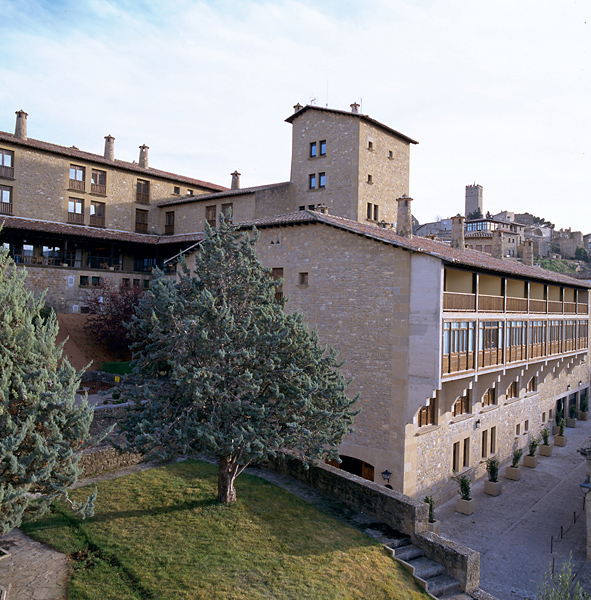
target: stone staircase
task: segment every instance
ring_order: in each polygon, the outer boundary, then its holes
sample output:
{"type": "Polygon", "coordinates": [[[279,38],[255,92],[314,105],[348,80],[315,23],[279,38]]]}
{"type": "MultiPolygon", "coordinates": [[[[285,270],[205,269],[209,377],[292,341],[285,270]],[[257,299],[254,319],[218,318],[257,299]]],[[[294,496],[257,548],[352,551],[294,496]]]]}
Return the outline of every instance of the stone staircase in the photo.
{"type": "Polygon", "coordinates": [[[412,544],[409,538],[403,538],[389,541],[384,544],[385,548],[392,552],[394,558],[404,566],[413,576],[422,588],[433,598],[440,600],[472,600],[471,596],[461,591],[460,584],[454,577],[450,576],[442,565],[426,557],[420,548],[412,544]]]}

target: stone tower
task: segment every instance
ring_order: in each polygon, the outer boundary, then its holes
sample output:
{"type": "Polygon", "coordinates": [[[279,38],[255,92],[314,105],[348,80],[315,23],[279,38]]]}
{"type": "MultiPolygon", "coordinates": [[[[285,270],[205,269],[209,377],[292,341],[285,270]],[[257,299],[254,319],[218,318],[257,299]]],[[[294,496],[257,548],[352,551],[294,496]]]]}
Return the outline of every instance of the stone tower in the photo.
{"type": "Polygon", "coordinates": [[[468,215],[478,210],[484,217],[483,206],[483,189],[481,185],[475,184],[466,186],[465,199],[465,216],[468,217],[468,215]]]}

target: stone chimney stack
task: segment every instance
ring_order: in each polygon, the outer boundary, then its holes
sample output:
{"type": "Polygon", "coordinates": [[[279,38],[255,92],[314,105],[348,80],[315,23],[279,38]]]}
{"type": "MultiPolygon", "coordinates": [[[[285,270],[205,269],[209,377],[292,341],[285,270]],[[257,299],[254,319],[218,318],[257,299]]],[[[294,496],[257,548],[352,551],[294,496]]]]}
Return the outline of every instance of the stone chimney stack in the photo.
{"type": "Polygon", "coordinates": [[[329,209],[327,205],[323,203],[321,203],[317,205],[315,210],[323,214],[327,214],[329,213],[329,209]]]}
{"type": "Polygon", "coordinates": [[[505,243],[502,230],[498,229],[493,232],[491,253],[493,257],[501,259],[505,259],[505,243]]]}
{"type": "Polygon", "coordinates": [[[359,109],[360,105],[356,102],[354,102],[354,103],[350,105],[351,109],[351,112],[357,114],[359,113],[359,109]]]}
{"type": "Polygon", "coordinates": [[[412,238],[412,224],[411,205],[412,199],[404,195],[402,197],[397,199],[398,204],[397,215],[397,235],[410,239],[412,238]]]}
{"type": "Polygon", "coordinates": [[[231,188],[232,190],[236,190],[240,189],[240,178],[241,174],[236,170],[235,172],[231,173],[232,180],[231,181],[231,188]]]}
{"type": "Polygon", "coordinates": [[[302,109],[304,107],[298,102],[297,104],[293,106],[294,112],[295,113],[296,113],[302,109]]]}
{"type": "Polygon", "coordinates": [[[27,113],[22,110],[15,112],[17,116],[16,120],[15,133],[15,137],[22,140],[27,140],[27,113]]]}
{"type": "Polygon", "coordinates": [[[104,158],[113,162],[114,158],[114,142],[115,138],[110,135],[106,135],[105,139],[104,158]]]}
{"type": "Polygon", "coordinates": [[[144,144],[144,145],[140,146],[139,162],[139,166],[142,168],[149,168],[148,161],[148,152],[149,148],[148,146],[144,144]]]}
{"type": "Polygon", "coordinates": [[[534,262],[533,241],[531,240],[524,240],[523,247],[523,254],[522,261],[524,265],[533,266],[534,262]]]}
{"type": "Polygon", "coordinates": [[[451,244],[451,247],[463,250],[465,249],[464,231],[464,227],[465,217],[458,214],[454,217],[452,217],[451,244]]]}

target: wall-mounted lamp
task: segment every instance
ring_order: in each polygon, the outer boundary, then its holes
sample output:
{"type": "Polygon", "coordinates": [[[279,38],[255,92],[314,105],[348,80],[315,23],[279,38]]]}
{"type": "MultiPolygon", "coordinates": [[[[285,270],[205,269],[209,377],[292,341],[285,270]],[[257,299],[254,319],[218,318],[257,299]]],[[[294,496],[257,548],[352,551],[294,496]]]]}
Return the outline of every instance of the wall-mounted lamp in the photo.
{"type": "Polygon", "coordinates": [[[585,509],[585,503],[587,495],[591,489],[591,487],[590,476],[588,475],[585,481],[579,484],[584,497],[583,508],[584,511],[585,509]]]}
{"type": "Polygon", "coordinates": [[[478,419],[475,424],[475,427],[478,429],[482,428],[481,427],[481,421],[482,420],[478,419]]]}
{"type": "Polygon", "coordinates": [[[383,479],[388,483],[389,483],[392,473],[386,469],[386,470],[381,473],[383,479]]]}
{"type": "Polygon", "coordinates": [[[581,379],[578,384],[579,386],[580,387],[581,387],[583,383],[581,379]]]}
{"type": "Polygon", "coordinates": [[[571,385],[569,385],[571,384],[567,385],[567,390],[568,392],[571,388],[571,385]]]}

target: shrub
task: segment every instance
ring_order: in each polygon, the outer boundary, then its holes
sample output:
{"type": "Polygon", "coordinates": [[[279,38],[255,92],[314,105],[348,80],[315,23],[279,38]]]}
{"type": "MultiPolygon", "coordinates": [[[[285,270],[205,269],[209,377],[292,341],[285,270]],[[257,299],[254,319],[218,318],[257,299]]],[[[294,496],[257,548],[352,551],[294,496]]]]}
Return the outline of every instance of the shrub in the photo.
{"type": "Polygon", "coordinates": [[[571,419],[575,419],[577,416],[577,411],[576,402],[575,404],[574,402],[570,404],[569,409],[569,416],[571,419]]]}
{"type": "Polygon", "coordinates": [[[499,461],[497,457],[493,457],[488,459],[486,463],[486,467],[487,473],[491,482],[498,482],[499,465],[499,461]]]}
{"type": "Polygon", "coordinates": [[[519,462],[523,455],[523,450],[524,449],[518,448],[513,451],[512,458],[512,462],[511,467],[516,468],[517,467],[519,462]]]}
{"type": "Polygon", "coordinates": [[[564,418],[560,418],[562,419],[559,422],[559,434],[560,436],[564,436],[565,424],[566,426],[564,418]]]}
{"type": "Polygon", "coordinates": [[[587,412],[588,410],[588,398],[586,394],[581,401],[581,411],[583,412],[587,412]]]}
{"type": "Polygon", "coordinates": [[[528,444],[528,455],[533,457],[534,456],[535,456],[536,451],[541,442],[541,441],[538,437],[532,436],[529,441],[528,444]]]}
{"type": "Polygon", "coordinates": [[[426,503],[428,503],[429,507],[429,522],[432,523],[435,521],[434,516],[434,501],[432,497],[430,496],[425,496],[424,501],[426,503]]]}
{"type": "Polygon", "coordinates": [[[459,486],[458,492],[463,500],[471,500],[471,481],[468,476],[464,475],[455,474],[453,479],[459,486]]]}
{"type": "Polygon", "coordinates": [[[132,373],[131,361],[126,361],[124,362],[117,362],[103,363],[102,367],[102,371],[121,375],[132,373]]]}
{"type": "Polygon", "coordinates": [[[549,445],[549,437],[550,433],[548,427],[543,427],[540,433],[544,445],[549,445]]]}

